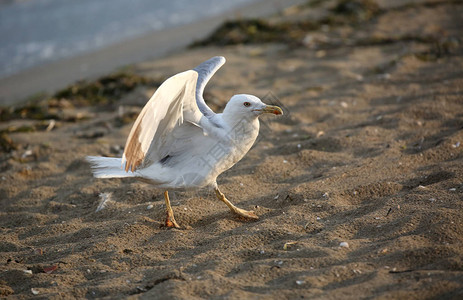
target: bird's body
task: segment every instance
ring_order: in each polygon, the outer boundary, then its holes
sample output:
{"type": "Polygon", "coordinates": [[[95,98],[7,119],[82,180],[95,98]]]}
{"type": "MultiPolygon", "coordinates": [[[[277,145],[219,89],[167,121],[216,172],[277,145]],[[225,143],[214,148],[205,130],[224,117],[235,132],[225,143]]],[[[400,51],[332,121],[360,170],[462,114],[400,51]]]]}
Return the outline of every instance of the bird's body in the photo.
{"type": "MultiPolygon", "coordinates": [[[[265,112],[281,114],[281,109],[263,104],[257,97],[250,95],[236,95],[232,97],[221,114],[216,114],[205,104],[202,94],[206,83],[225,61],[224,57],[214,57],[192,70],[177,74],[164,82],[144,107],[136,121],[129,135],[122,158],[88,157],[88,161],[92,164],[94,176],[100,178],[111,178],[134,177],[166,190],[181,189],[195,189],[209,187],[215,188],[218,197],[228,205],[233,211],[245,217],[258,218],[251,212],[247,212],[234,207],[218,189],[216,181],[218,175],[230,168],[247,153],[257,138],[259,130],[258,116],[265,112]],[[244,213],[239,213],[235,209],[244,213]]],[[[170,216],[173,221],[173,227],[177,227],[168,199],[168,195],[165,191],[166,203],[168,210],[167,224],[170,216]]]]}
{"type": "Polygon", "coordinates": [[[203,134],[202,129],[195,125],[187,123],[173,131],[173,135],[179,137],[179,145],[173,145],[170,152],[162,158],[132,172],[126,172],[122,167],[122,158],[97,157],[88,157],[89,161],[99,167],[94,170],[95,177],[102,178],[133,177],[149,183],[157,187],[170,190],[181,189],[185,190],[210,187],[214,186],[217,176],[230,168],[248,152],[257,138],[259,129],[259,122],[256,117],[252,122],[244,121],[244,124],[223,121],[222,114],[217,117],[223,128],[215,134],[203,134]],[[246,134],[243,134],[243,130],[247,130],[246,134]],[[234,140],[230,137],[239,137],[234,140]],[[182,150],[188,148],[188,152],[182,150]],[[209,149],[206,153],[203,149],[209,149]]]}

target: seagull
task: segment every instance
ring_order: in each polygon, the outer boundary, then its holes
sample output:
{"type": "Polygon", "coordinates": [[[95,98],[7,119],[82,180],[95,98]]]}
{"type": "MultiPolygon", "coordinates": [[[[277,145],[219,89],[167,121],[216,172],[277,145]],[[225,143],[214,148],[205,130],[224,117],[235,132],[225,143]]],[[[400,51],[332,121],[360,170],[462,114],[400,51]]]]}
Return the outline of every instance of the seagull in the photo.
{"type": "Polygon", "coordinates": [[[249,219],[259,219],[254,211],[247,211],[232,204],[218,188],[217,177],[241,160],[255,142],[259,132],[259,116],[265,113],[283,115],[281,107],[264,104],[256,95],[240,94],[232,96],[222,113],[215,113],[207,106],[203,97],[204,88],[213,75],[226,61],[224,57],[216,56],[202,63],[195,68],[175,75],[166,80],[155,92],[137,117],[126,142],[122,158],[88,156],[87,160],[91,165],[94,178],[134,178],[164,190],[166,210],[165,227],[180,228],[174,217],[168,194],[168,190],[194,190],[204,188],[214,189],[217,198],[226,204],[234,214],[249,219]]]}

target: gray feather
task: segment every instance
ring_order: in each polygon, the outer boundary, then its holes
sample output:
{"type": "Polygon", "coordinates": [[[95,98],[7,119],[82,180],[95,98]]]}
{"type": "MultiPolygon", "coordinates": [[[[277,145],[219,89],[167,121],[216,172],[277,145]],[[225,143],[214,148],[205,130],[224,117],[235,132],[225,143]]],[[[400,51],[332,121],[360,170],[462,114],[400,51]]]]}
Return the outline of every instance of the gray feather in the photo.
{"type": "Polygon", "coordinates": [[[203,115],[211,119],[215,114],[207,105],[203,97],[203,94],[205,87],[210,79],[215,73],[226,61],[224,57],[220,56],[216,56],[202,63],[193,69],[198,73],[198,78],[196,88],[196,102],[200,111],[201,111],[203,115]]]}

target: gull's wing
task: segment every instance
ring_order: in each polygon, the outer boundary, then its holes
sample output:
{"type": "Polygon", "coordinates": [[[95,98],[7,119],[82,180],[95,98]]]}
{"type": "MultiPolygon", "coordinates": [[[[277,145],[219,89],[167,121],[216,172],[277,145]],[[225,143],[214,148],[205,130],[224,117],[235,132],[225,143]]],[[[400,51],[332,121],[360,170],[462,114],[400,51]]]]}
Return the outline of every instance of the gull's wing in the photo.
{"type": "Polygon", "coordinates": [[[154,162],[164,162],[170,157],[169,153],[180,152],[180,150],[192,145],[184,138],[179,138],[178,135],[186,136],[185,133],[199,135],[209,132],[211,128],[221,126],[214,120],[215,114],[206,104],[203,97],[203,92],[207,83],[213,75],[225,62],[225,57],[216,56],[202,63],[194,69],[175,75],[164,82],[157,90],[142,110],[132,128],[126,143],[122,161],[126,171],[133,171],[140,167],[146,166],[154,162]],[[204,115],[208,121],[200,122],[204,115]]]}
{"type": "Polygon", "coordinates": [[[216,56],[202,63],[193,69],[198,73],[198,78],[196,86],[196,102],[199,109],[202,113],[205,116],[210,120],[215,114],[206,104],[203,95],[204,89],[210,79],[215,73],[226,61],[224,57],[220,56],[216,56]]]}
{"type": "Polygon", "coordinates": [[[169,78],[160,86],[142,110],[135,122],[132,128],[126,143],[122,161],[126,171],[131,170],[132,172],[139,167],[153,162],[162,160],[168,152],[168,148],[173,143],[172,131],[177,127],[185,122],[195,124],[199,124],[202,114],[198,109],[195,99],[196,89],[199,74],[192,69],[169,78]]]}

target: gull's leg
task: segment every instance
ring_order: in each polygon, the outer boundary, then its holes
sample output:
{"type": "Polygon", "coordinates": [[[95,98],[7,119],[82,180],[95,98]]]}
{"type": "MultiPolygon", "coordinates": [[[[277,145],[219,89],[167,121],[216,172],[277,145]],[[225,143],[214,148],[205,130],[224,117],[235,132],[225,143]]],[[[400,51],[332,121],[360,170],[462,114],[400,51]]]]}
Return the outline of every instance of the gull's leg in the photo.
{"type": "Polygon", "coordinates": [[[226,199],[225,195],[217,188],[219,187],[214,188],[217,198],[222,201],[229,207],[232,212],[239,215],[240,216],[251,219],[259,219],[259,217],[253,212],[255,211],[247,211],[239,208],[233,205],[230,201],[226,199]]]}
{"type": "Polygon", "coordinates": [[[165,226],[167,227],[176,228],[180,228],[180,227],[175,220],[172,208],[171,207],[169,197],[167,189],[164,193],[165,200],[166,206],[166,217],[165,226]]]}

